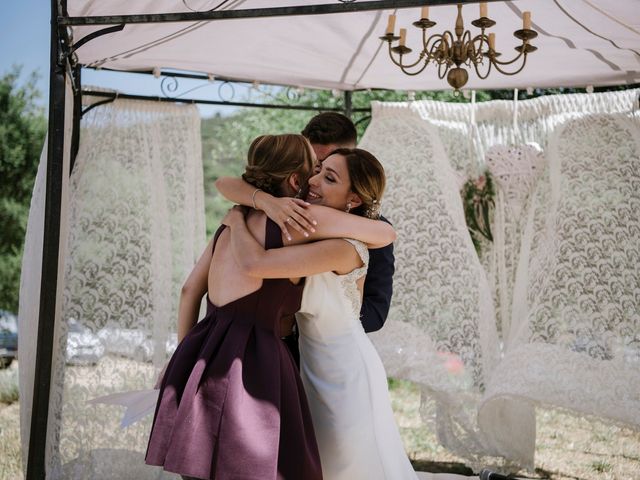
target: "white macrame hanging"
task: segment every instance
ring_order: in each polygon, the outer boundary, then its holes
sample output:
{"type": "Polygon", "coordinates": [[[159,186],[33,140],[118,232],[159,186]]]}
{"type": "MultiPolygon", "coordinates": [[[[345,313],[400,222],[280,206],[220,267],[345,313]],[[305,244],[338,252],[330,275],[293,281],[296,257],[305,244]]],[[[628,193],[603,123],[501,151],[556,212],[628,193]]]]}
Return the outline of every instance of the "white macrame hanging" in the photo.
{"type": "Polygon", "coordinates": [[[637,113],[633,113],[638,90],[588,95],[559,95],[518,102],[517,109],[512,102],[494,101],[471,105],[428,101],[374,105],[372,122],[359,146],[371,150],[384,164],[389,180],[382,210],[398,230],[393,303],[387,325],[373,336],[389,374],[418,382],[423,389],[424,414],[446,447],[478,464],[498,459],[532,468],[535,442],[535,404],[540,403],[605,417],[636,426],[640,425],[640,277],[640,259],[638,203],[640,155],[637,113]],[[455,172],[476,173],[479,156],[496,178],[497,210],[492,227],[498,241],[484,250],[481,269],[466,230],[455,172]]]}
{"type": "Polygon", "coordinates": [[[482,246],[490,248],[491,263],[489,269],[494,286],[494,301],[496,305],[499,332],[508,332],[511,318],[511,309],[513,288],[526,217],[526,210],[534,188],[538,183],[546,162],[540,147],[535,144],[517,146],[497,145],[491,147],[486,151],[485,164],[493,179],[496,191],[494,219],[492,227],[494,246],[486,243],[482,246]]]}
{"type": "Polygon", "coordinates": [[[79,150],[70,180],[68,213],[69,233],[66,239],[64,282],[58,284],[63,293],[59,331],[55,339],[47,459],[48,478],[171,478],[175,476],[144,465],[150,417],[126,429],[119,427],[123,408],[89,403],[91,399],[111,393],[153,387],[158,371],[172,352],[171,332],[175,332],[178,300],[181,285],[202,251],[205,241],[203,187],[199,114],[195,107],[125,100],[117,100],[91,110],[82,120],[79,150]],[[79,343],[85,354],[69,348],[74,342],[79,343]],[[87,358],[91,352],[101,355],[95,362],[87,358]],[[80,341],[73,329],[82,331],[80,341]],[[94,345],[97,339],[103,347],[94,345]]]}

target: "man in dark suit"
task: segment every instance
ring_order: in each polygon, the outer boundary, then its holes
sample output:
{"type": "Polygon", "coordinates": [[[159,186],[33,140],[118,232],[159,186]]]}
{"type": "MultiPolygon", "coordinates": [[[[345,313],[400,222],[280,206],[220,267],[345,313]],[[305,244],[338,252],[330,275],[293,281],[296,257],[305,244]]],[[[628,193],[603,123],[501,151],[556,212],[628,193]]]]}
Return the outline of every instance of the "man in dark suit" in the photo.
{"type": "MultiPolygon", "coordinates": [[[[382,328],[389,312],[393,284],[394,264],[393,243],[389,246],[377,249],[369,250],[370,257],[368,270],[364,285],[363,300],[360,316],[364,329],[367,333],[376,331],[382,328]]],[[[332,152],[338,148],[356,148],[357,133],[354,124],[348,117],[336,112],[324,112],[313,117],[301,133],[309,140],[316,154],[318,160],[322,162],[332,152]]],[[[382,216],[381,219],[390,223],[382,216]]]]}

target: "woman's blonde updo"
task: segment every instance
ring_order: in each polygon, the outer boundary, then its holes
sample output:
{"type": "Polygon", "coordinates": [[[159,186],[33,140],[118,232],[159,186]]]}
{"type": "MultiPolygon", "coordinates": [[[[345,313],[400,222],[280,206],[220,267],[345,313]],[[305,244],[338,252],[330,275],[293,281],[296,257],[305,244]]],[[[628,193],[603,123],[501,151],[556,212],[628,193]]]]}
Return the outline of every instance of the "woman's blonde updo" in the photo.
{"type": "Polygon", "coordinates": [[[386,186],[386,178],[384,170],[381,164],[374,155],[365,150],[356,148],[351,149],[345,148],[340,148],[333,151],[331,154],[338,154],[345,157],[351,185],[351,191],[357,195],[363,203],[351,211],[352,213],[371,218],[379,219],[380,213],[381,200],[386,186]]]}
{"type": "Polygon", "coordinates": [[[283,134],[279,135],[263,135],[254,139],[249,148],[246,168],[242,178],[249,183],[262,190],[275,196],[292,196],[296,193],[288,185],[289,178],[294,174],[298,174],[298,181],[301,186],[305,185],[313,169],[314,163],[313,152],[309,143],[302,135],[294,134],[283,134]]]}

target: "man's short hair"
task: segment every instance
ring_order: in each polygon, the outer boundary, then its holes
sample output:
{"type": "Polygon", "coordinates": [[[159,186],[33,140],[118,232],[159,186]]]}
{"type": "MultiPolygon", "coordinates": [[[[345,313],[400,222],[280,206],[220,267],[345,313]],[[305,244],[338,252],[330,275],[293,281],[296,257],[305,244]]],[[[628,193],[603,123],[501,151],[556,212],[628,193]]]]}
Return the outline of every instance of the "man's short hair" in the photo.
{"type": "Polygon", "coordinates": [[[323,112],[313,117],[308,123],[301,133],[313,144],[327,145],[331,144],[344,145],[356,144],[357,138],[357,133],[353,122],[346,116],[336,112],[323,112]]]}

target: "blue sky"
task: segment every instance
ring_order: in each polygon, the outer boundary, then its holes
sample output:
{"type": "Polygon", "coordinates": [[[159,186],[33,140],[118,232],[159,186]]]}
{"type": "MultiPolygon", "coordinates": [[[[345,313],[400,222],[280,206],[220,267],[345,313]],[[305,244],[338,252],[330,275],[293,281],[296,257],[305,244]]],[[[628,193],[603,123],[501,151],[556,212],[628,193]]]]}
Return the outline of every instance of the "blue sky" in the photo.
{"type": "Polygon", "coordinates": [[[50,33],[49,7],[50,2],[42,0],[11,0],[2,2],[4,13],[0,18],[0,69],[0,74],[4,75],[9,71],[12,65],[23,65],[22,80],[26,78],[29,72],[36,71],[41,75],[37,85],[43,96],[42,103],[46,104],[48,96],[49,37],[50,33]]]}
{"type": "MultiPolygon", "coordinates": [[[[41,103],[46,107],[48,103],[48,86],[50,44],[50,2],[43,0],[7,0],[3,1],[4,13],[0,19],[0,75],[6,74],[13,65],[22,65],[21,81],[25,81],[30,72],[36,71],[39,75],[37,86],[42,94],[41,103]]],[[[147,95],[161,95],[160,80],[147,75],[100,72],[85,70],[82,77],[83,85],[96,85],[110,88],[129,93],[147,95]]],[[[201,90],[192,94],[197,98],[217,99],[217,84],[209,85],[180,80],[179,93],[202,84],[201,90]]],[[[236,109],[232,107],[199,106],[202,116],[209,116],[219,112],[224,115],[231,113],[236,109]]],[[[247,90],[247,86],[237,85],[235,89],[236,93],[236,100],[240,100],[247,90]]]]}

